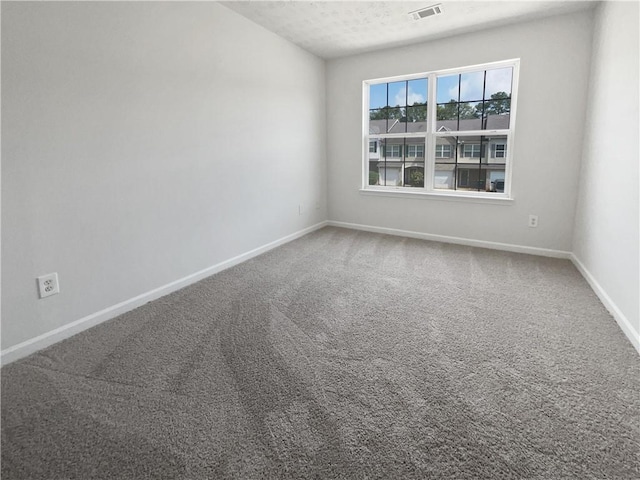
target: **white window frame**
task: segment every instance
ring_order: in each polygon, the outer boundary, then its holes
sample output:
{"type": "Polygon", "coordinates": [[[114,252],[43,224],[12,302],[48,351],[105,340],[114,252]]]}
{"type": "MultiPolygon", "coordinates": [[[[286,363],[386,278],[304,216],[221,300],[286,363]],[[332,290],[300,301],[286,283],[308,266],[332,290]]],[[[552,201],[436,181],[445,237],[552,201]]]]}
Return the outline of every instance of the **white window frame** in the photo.
{"type": "Polygon", "coordinates": [[[377,194],[407,196],[423,195],[444,198],[493,201],[512,200],[512,174],[514,166],[513,152],[517,107],[520,58],[458,68],[368,80],[363,82],[363,140],[362,183],[361,192],[377,194]],[[453,131],[441,128],[436,131],[437,106],[436,95],[437,77],[503,68],[513,68],[511,91],[510,120],[508,129],[453,131]],[[434,182],[436,159],[436,138],[441,137],[480,137],[482,136],[505,136],[505,154],[505,165],[504,192],[491,192],[436,189],[434,182]],[[401,81],[407,81],[424,78],[428,79],[427,119],[425,132],[410,132],[369,134],[369,89],[371,85],[401,81]],[[368,141],[373,140],[377,141],[392,138],[415,138],[425,142],[425,176],[424,187],[385,186],[368,184],[369,174],[368,141]]]}
{"type": "Polygon", "coordinates": [[[462,146],[461,158],[480,158],[482,151],[480,143],[465,143],[462,146]],[[470,147],[470,152],[467,152],[467,147],[470,147]]]}
{"type": "Polygon", "coordinates": [[[402,158],[402,145],[400,144],[384,144],[383,158],[398,158],[398,159],[402,158]],[[389,148],[390,150],[390,146],[392,151],[397,147],[398,152],[397,156],[392,153],[390,156],[388,153],[389,148]]]}
{"type": "Polygon", "coordinates": [[[435,147],[435,158],[439,159],[446,158],[452,158],[452,149],[450,144],[436,144],[435,147]],[[447,154],[445,156],[445,150],[447,150],[447,154]],[[439,146],[441,151],[439,153],[439,146]]]}
{"type": "Polygon", "coordinates": [[[406,158],[423,158],[424,156],[424,145],[420,144],[407,144],[406,147],[406,158]],[[415,150],[415,155],[411,155],[411,150],[415,150]]]}
{"type": "Polygon", "coordinates": [[[506,156],[507,144],[502,142],[500,143],[495,143],[493,146],[493,158],[505,158],[506,156]],[[501,147],[500,151],[497,147],[501,147]]]}

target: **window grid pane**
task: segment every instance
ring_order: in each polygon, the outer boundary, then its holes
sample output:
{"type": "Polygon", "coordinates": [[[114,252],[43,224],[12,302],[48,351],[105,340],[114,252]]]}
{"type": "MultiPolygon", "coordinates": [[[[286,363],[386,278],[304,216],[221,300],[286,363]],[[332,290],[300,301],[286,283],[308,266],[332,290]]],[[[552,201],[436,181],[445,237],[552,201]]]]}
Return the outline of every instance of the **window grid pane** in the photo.
{"type": "Polygon", "coordinates": [[[425,136],[415,137],[392,137],[369,139],[369,162],[368,170],[369,174],[368,185],[374,185],[391,187],[424,188],[425,148],[425,136]],[[372,143],[376,142],[377,153],[373,153],[372,143]]]}
{"type": "Polygon", "coordinates": [[[510,122],[511,98],[511,87],[513,75],[513,68],[483,70],[456,75],[445,75],[437,76],[437,109],[436,130],[441,128],[451,131],[460,131],[494,129],[508,129],[510,122]]]}
{"type": "Polygon", "coordinates": [[[508,135],[486,136],[476,136],[462,135],[455,137],[436,137],[434,175],[434,189],[460,191],[491,192],[504,192],[505,172],[506,168],[504,155],[507,149],[508,135]],[[445,156],[445,152],[452,152],[451,157],[445,156]]]}

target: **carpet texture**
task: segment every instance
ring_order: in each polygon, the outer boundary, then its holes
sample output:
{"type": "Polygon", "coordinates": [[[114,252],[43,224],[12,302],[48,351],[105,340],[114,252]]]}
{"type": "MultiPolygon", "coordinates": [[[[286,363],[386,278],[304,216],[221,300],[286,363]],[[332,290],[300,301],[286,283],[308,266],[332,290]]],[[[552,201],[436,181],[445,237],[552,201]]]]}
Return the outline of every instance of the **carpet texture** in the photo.
{"type": "Polygon", "coordinates": [[[640,358],[570,261],[423,241],[327,227],[100,325],[2,369],[2,479],[232,479],[470,479],[519,478],[640,479],[640,358]]]}

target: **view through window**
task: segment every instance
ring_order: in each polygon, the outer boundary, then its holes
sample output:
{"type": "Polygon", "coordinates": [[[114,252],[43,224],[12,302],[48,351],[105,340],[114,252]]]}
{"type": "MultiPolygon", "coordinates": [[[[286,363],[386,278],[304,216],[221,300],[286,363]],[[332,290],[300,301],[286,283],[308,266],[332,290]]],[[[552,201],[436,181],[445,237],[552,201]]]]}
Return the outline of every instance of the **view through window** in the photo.
{"type": "Polygon", "coordinates": [[[515,108],[517,77],[519,60],[500,62],[450,70],[368,81],[364,82],[365,96],[368,100],[365,116],[365,151],[364,168],[366,189],[379,190],[438,192],[467,195],[508,196],[510,191],[511,145],[515,120],[515,108]]]}

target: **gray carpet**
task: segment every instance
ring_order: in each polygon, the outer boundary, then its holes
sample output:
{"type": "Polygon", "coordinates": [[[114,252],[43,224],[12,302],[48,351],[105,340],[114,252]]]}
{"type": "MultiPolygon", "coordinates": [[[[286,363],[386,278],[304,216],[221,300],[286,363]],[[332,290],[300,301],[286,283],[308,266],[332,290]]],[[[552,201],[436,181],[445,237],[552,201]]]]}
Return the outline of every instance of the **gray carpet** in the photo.
{"type": "Polygon", "coordinates": [[[119,479],[136,478],[217,479],[340,478],[347,479],[640,478],[640,358],[575,268],[567,261],[331,228],[325,228],[80,334],[2,369],[2,479],[119,479]]]}

